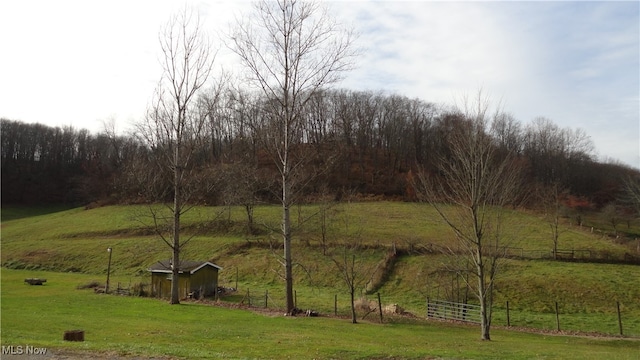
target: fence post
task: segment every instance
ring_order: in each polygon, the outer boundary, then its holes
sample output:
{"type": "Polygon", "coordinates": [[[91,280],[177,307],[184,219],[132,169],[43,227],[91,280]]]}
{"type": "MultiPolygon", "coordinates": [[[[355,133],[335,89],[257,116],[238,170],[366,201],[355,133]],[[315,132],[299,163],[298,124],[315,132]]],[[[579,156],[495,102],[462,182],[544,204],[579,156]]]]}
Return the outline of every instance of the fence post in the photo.
{"type": "Polygon", "coordinates": [[[616,302],[617,306],[617,311],[618,319],[619,329],[620,335],[623,335],[623,329],[621,317],[620,305],[619,301],[616,302]]]}
{"type": "Polygon", "coordinates": [[[430,316],[430,299],[427,295],[426,301],[427,309],[427,320],[430,316]]]}
{"type": "Polygon", "coordinates": [[[337,316],[337,294],[335,294],[334,297],[334,315],[337,316]]]}
{"type": "Polygon", "coordinates": [[[248,305],[251,306],[251,302],[250,291],[248,287],[247,292],[248,305]]]}
{"type": "Polygon", "coordinates": [[[383,316],[381,304],[381,299],[379,291],[377,294],[378,301],[378,305],[380,318],[380,322],[383,323],[383,316]]]}
{"type": "Polygon", "coordinates": [[[508,327],[512,326],[510,324],[510,314],[509,301],[507,301],[506,304],[507,320],[507,325],[508,327]]]}
{"type": "Polygon", "coordinates": [[[265,308],[268,308],[268,290],[265,290],[265,308]]]}
{"type": "Polygon", "coordinates": [[[557,328],[558,333],[560,330],[559,314],[558,307],[558,303],[556,300],[555,305],[556,322],[557,328]]]}

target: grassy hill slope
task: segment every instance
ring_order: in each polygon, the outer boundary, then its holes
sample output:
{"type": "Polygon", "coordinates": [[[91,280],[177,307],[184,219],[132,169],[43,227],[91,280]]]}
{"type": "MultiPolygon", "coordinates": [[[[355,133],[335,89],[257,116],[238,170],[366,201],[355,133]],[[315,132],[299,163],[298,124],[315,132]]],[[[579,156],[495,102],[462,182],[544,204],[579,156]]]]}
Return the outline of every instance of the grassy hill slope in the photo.
{"type": "MultiPolygon", "coordinates": [[[[372,273],[370,286],[381,293],[384,303],[397,303],[417,315],[424,314],[426,297],[460,299],[465,290],[458,277],[442,274],[443,264],[450,260],[433,250],[451,241],[452,234],[430,207],[411,203],[373,202],[335,205],[327,210],[326,250],[321,243],[319,205],[307,205],[293,209],[295,228],[293,255],[296,262],[295,285],[299,307],[317,309],[325,313],[333,312],[334,297],[339,296],[340,308],[346,310],[346,287],[329,254],[336,258],[342,241],[359,242],[363,251],[357,258],[361,268],[372,273]]],[[[170,256],[169,248],[155,235],[145,206],[112,206],[88,210],[74,209],[2,222],[1,264],[6,268],[36,271],[80,272],[104,283],[108,258],[107,247],[113,247],[112,283],[149,282],[147,270],[152,263],[170,256]]],[[[625,334],[640,335],[640,266],[565,262],[542,260],[509,259],[505,264],[497,285],[495,324],[506,324],[505,305],[510,301],[512,325],[555,329],[554,303],[558,301],[562,315],[563,329],[617,333],[616,302],[620,302],[624,316],[625,334]]],[[[283,305],[284,287],[280,277],[280,239],[277,234],[279,207],[261,206],[255,209],[254,234],[246,235],[246,218],[241,208],[220,208],[198,207],[184,216],[185,232],[193,236],[182,254],[184,259],[212,260],[225,269],[220,273],[222,285],[235,287],[238,282],[239,293],[264,294],[268,291],[271,306],[283,305]]],[[[560,236],[560,249],[579,249],[620,257],[635,250],[622,241],[600,235],[588,229],[565,225],[560,236]]],[[[551,245],[547,224],[536,214],[517,212],[515,225],[517,236],[513,241],[513,248],[524,253],[549,253],[551,245]]]]}

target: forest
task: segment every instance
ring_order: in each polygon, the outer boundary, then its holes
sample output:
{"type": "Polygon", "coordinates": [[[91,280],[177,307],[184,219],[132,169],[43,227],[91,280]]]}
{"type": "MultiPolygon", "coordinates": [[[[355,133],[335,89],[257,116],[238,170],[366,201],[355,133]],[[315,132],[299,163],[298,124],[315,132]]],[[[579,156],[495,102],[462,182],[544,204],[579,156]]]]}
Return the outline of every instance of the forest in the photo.
{"type": "MultiPolygon", "coordinates": [[[[437,173],[436,163],[448,157],[447,136],[469,124],[468,119],[455,108],[382,92],[353,91],[341,89],[316,92],[301,110],[304,119],[295,130],[295,151],[306,174],[297,186],[299,202],[312,202],[320,196],[331,196],[339,200],[345,193],[362,198],[416,201],[412,180],[416,173],[437,173]]],[[[93,205],[170,201],[172,180],[157,169],[153,154],[157,149],[138,131],[120,136],[108,123],[99,134],[70,127],[53,127],[2,119],[2,204],[63,203],[77,205],[93,205]]],[[[278,171],[266,146],[273,135],[268,100],[258,94],[235,89],[221,87],[202,93],[196,101],[194,112],[205,121],[189,168],[191,201],[210,205],[278,202],[278,171]]],[[[579,129],[561,128],[550,119],[539,117],[525,125],[509,113],[495,113],[484,131],[492,138],[496,151],[513,154],[526,174],[527,194],[537,194],[552,186],[563,190],[563,202],[568,208],[597,211],[614,205],[621,216],[632,211],[625,200],[630,186],[638,181],[639,171],[619,163],[597,161],[589,135],[579,129]]],[[[540,204],[540,196],[528,196],[526,204],[534,208],[540,204]]]]}

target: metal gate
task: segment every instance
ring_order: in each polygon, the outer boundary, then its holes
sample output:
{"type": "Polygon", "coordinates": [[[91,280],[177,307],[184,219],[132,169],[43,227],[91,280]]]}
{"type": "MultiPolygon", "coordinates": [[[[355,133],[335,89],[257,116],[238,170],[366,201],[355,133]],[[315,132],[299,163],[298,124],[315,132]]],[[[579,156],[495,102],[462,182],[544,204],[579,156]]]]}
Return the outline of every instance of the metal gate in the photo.
{"type": "Polygon", "coordinates": [[[481,324],[481,317],[480,306],[471,304],[459,303],[440,300],[433,300],[427,299],[427,318],[462,321],[481,324]]]}

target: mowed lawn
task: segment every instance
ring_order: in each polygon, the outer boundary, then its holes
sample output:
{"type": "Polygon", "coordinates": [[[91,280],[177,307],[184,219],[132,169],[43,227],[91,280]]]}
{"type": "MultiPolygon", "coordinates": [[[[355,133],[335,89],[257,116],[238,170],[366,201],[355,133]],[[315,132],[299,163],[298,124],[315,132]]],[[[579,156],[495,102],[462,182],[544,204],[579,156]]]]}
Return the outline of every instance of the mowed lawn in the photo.
{"type": "Polygon", "coordinates": [[[325,317],[313,318],[261,314],[246,310],[190,303],[174,305],[155,299],[96,294],[90,290],[76,290],[77,286],[97,279],[94,275],[38,271],[12,270],[2,268],[1,273],[1,346],[29,346],[46,347],[50,353],[60,349],[80,351],[92,351],[103,356],[166,356],[195,359],[208,358],[293,358],[297,359],[328,358],[346,359],[387,358],[503,359],[637,359],[640,355],[640,341],[633,339],[600,338],[534,334],[498,329],[494,330],[492,342],[480,341],[477,327],[430,322],[419,320],[408,323],[400,322],[381,324],[363,322],[355,325],[346,320],[325,317]],[[64,331],[78,329],[85,330],[85,342],[66,342],[62,340],[64,331]],[[42,277],[48,279],[44,286],[32,286],[22,283],[26,277],[42,277]]]}

